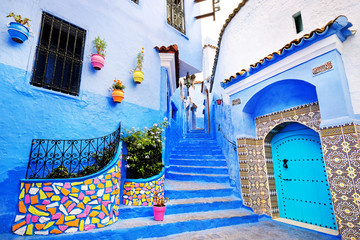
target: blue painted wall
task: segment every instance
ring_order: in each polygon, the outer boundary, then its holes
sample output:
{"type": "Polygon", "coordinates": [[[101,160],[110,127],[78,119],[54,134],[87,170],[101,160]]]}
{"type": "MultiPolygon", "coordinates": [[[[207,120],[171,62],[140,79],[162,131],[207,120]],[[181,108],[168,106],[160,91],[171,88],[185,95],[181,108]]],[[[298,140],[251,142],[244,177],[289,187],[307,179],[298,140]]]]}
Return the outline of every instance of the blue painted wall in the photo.
{"type": "Polygon", "coordinates": [[[342,123],[354,121],[354,115],[352,111],[351,104],[349,97],[349,90],[341,56],[335,49],[323,55],[306,62],[257,84],[243,90],[230,96],[230,101],[239,98],[243,102],[239,105],[232,106],[232,121],[234,125],[235,133],[236,138],[245,136],[255,137],[256,135],[254,118],[266,114],[313,102],[318,100],[320,106],[322,122],[320,126],[331,126],[342,123]],[[311,71],[313,67],[321,65],[331,60],[334,68],[329,71],[316,76],[313,76],[311,71]]]}
{"type": "MultiPolygon", "coordinates": [[[[200,9],[190,0],[185,0],[186,35],[182,34],[166,23],[166,1],[147,1],[141,0],[136,4],[129,0],[96,2],[82,0],[78,1],[65,0],[61,1],[39,0],[30,1],[12,0],[3,0],[0,10],[0,88],[1,92],[0,99],[0,187],[0,232],[10,232],[10,224],[14,218],[19,187],[18,181],[25,176],[31,141],[34,138],[61,139],[77,139],[99,137],[114,131],[121,121],[123,127],[144,127],[163,120],[167,113],[166,100],[167,78],[164,78],[164,70],[160,65],[160,58],[155,46],[168,46],[174,44],[178,45],[180,59],[195,68],[201,69],[202,59],[201,33],[200,22],[193,19],[200,9]],[[72,96],[36,87],[29,84],[31,78],[39,35],[42,10],[87,30],[86,36],[79,96],[72,96]],[[17,44],[9,38],[6,24],[12,20],[5,17],[11,12],[30,18],[32,36],[24,44],[17,44]],[[107,41],[105,65],[101,71],[93,70],[90,61],[90,55],[95,52],[92,41],[99,35],[107,41]],[[141,85],[134,84],[129,70],[136,66],[136,54],[145,47],[144,68],[145,78],[141,85]],[[110,88],[115,78],[120,79],[126,85],[124,101],[115,105],[112,100],[110,88]]],[[[175,93],[172,98],[176,101],[180,101],[179,93],[175,93]]]]}

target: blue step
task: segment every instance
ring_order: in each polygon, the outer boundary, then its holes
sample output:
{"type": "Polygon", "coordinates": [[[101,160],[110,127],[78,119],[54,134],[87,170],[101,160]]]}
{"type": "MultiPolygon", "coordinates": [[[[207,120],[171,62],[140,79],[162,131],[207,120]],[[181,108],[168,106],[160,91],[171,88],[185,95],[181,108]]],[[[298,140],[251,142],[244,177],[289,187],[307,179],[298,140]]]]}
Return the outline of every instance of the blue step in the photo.
{"type": "Polygon", "coordinates": [[[191,190],[165,190],[165,195],[170,199],[174,199],[193,198],[202,198],[210,196],[215,197],[230,196],[233,192],[233,188],[228,187],[230,188],[216,189],[211,189],[191,190]]]}
{"type": "Polygon", "coordinates": [[[173,165],[177,165],[196,166],[227,166],[227,164],[225,160],[209,159],[195,159],[197,158],[190,159],[192,158],[186,159],[182,159],[170,158],[170,164],[173,165]]]}
{"type": "Polygon", "coordinates": [[[185,153],[171,153],[170,158],[187,159],[225,159],[225,157],[221,154],[199,154],[189,153],[183,152],[185,153]]]}
{"type": "Polygon", "coordinates": [[[195,181],[211,182],[224,183],[228,183],[229,181],[229,176],[224,174],[193,174],[183,173],[168,171],[167,173],[166,171],[165,178],[167,178],[173,180],[195,181]]]}
{"type": "Polygon", "coordinates": [[[222,151],[220,149],[204,148],[190,149],[192,148],[179,148],[177,149],[172,151],[171,153],[175,155],[178,154],[187,154],[194,155],[198,154],[201,155],[205,153],[208,155],[210,154],[221,155],[222,155],[222,151]]]}
{"type": "MultiPolygon", "coordinates": [[[[166,213],[167,215],[185,213],[202,212],[230,209],[236,209],[241,207],[242,203],[241,199],[233,197],[222,198],[222,197],[217,198],[213,197],[211,198],[200,198],[178,199],[174,199],[170,200],[167,204],[166,213]]],[[[152,207],[140,206],[128,206],[120,205],[119,210],[119,219],[130,219],[136,217],[146,217],[153,216],[153,212],[152,207]]],[[[164,196],[168,197],[167,195],[164,196]]]]}
{"type": "MultiPolygon", "coordinates": [[[[121,220],[110,226],[101,229],[101,231],[85,232],[80,232],[76,234],[76,240],[87,239],[139,239],[159,237],[163,237],[174,234],[186,232],[190,232],[235,225],[241,224],[258,222],[258,215],[240,208],[238,211],[228,210],[215,211],[213,214],[209,215],[206,213],[200,213],[192,214],[190,220],[187,214],[168,215],[168,210],[166,210],[164,220],[158,222],[153,220],[152,217],[121,220]]],[[[59,235],[55,238],[64,239],[68,239],[70,234],[64,234],[63,236],[59,235]]]]}
{"type": "Polygon", "coordinates": [[[213,167],[203,166],[195,166],[177,165],[172,165],[169,167],[169,171],[179,172],[184,173],[193,173],[212,174],[228,174],[228,170],[227,167],[217,167],[211,166],[213,167]]]}

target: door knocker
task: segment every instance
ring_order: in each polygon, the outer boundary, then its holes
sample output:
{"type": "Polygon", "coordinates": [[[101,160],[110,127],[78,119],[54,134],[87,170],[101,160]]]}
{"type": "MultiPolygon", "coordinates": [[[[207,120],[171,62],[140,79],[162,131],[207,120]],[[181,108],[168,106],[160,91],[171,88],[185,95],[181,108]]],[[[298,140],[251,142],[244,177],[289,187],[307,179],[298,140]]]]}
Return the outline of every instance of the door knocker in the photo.
{"type": "Polygon", "coordinates": [[[287,169],[288,167],[287,162],[289,161],[287,159],[283,159],[283,167],[287,169]]]}

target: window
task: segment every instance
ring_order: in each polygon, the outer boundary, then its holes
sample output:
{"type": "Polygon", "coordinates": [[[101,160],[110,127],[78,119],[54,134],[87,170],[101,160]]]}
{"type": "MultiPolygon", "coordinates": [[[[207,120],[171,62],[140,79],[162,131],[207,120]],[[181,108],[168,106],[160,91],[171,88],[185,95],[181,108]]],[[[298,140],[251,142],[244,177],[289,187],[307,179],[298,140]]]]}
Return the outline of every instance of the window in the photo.
{"type": "Polygon", "coordinates": [[[302,31],[303,31],[303,24],[301,14],[301,12],[296,13],[294,16],[293,14],[294,23],[295,21],[296,32],[299,33],[302,31]]]}
{"type": "Polygon", "coordinates": [[[37,47],[33,75],[30,84],[40,87],[72,95],[78,95],[80,86],[82,63],[86,31],[65,21],[44,12],[42,15],[42,22],[39,41],[37,47]]]}
{"type": "Polygon", "coordinates": [[[139,0],[131,0],[135,3],[138,4],[139,2],[139,0]]]}
{"type": "Polygon", "coordinates": [[[167,22],[176,29],[185,34],[185,26],[184,7],[184,1],[182,0],[167,0],[167,22]]]}

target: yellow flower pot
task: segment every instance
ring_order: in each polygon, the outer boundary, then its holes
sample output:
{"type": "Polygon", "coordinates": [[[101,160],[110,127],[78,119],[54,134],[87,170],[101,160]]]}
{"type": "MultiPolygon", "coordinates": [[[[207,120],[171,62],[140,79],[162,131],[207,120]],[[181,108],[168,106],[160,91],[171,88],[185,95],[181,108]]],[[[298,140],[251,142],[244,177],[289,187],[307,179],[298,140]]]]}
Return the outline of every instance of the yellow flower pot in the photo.
{"type": "Polygon", "coordinates": [[[121,103],[124,97],[124,91],[118,89],[114,89],[112,93],[113,100],[114,102],[118,102],[121,103]]]}
{"type": "Polygon", "coordinates": [[[144,73],[142,71],[136,70],[135,70],[133,74],[133,78],[135,82],[135,83],[139,84],[143,81],[144,77],[144,73]]]}

